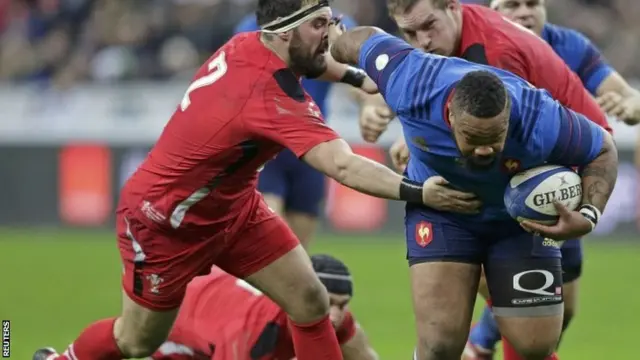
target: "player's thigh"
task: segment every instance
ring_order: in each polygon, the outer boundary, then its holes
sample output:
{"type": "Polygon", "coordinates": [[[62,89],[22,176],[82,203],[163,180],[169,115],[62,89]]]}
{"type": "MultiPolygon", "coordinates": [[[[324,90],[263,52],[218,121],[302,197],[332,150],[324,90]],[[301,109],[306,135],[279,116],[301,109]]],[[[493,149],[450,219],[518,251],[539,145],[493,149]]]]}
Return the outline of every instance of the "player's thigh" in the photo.
{"type": "Polygon", "coordinates": [[[503,234],[498,234],[490,249],[489,257],[484,265],[492,301],[493,311],[501,332],[522,355],[531,358],[543,357],[554,350],[561,334],[563,310],[561,255],[557,242],[529,234],[519,229],[516,223],[501,227],[503,234]],[[508,226],[514,226],[511,231],[508,226]]]}
{"type": "MultiPolygon", "coordinates": [[[[316,320],[328,312],[328,296],[325,289],[313,271],[310,260],[308,255],[284,220],[276,216],[271,216],[262,220],[258,214],[254,223],[250,223],[244,230],[236,235],[231,246],[217,264],[224,270],[237,277],[245,279],[254,286],[262,291],[286,311],[294,321],[303,322],[316,320]]],[[[263,209],[258,213],[267,213],[263,209]]]]}
{"type": "Polygon", "coordinates": [[[287,165],[287,159],[280,156],[283,154],[279,154],[276,158],[266,163],[259,175],[257,189],[263,194],[265,201],[269,207],[279,215],[283,215],[285,208],[285,200],[288,192],[287,165]]]}
{"type": "Polygon", "coordinates": [[[122,283],[124,295],[122,316],[118,319],[115,331],[118,342],[124,350],[139,351],[154,350],[166,339],[178,309],[184,297],[188,283],[193,277],[207,273],[215,258],[216,250],[206,241],[183,242],[148,228],[134,217],[123,213],[117,213],[117,227],[118,245],[123,263],[122,283]]]}
{"type": "Polygon", "coordinates": [[[489,300],[490,298],[489,288],[488,287],[485,273],[483,268],[481,275],[478,288],[478,292],[485,300],[489,300]]]}
{"type": "Polygon", "coordinates": [[[582,240],[568,240],[562,243],[561,249],[562,257],[563,279],[563,290],[565,313],[565,325],[576,314],[578,305],[579,281],[582,274],[583,260],[583,251],[582,240]]]}
{"type": "Polygon", "coordinates": [[[414,310],[419,340],[418,355],[419,359],[446,359],[459,357],[464,347],[470,324],[481,270],[480,263],[484,255],[484,246],[474,235],[440,213],[407,205],[406,223],[407,256],[410,266],[414,310]]]}

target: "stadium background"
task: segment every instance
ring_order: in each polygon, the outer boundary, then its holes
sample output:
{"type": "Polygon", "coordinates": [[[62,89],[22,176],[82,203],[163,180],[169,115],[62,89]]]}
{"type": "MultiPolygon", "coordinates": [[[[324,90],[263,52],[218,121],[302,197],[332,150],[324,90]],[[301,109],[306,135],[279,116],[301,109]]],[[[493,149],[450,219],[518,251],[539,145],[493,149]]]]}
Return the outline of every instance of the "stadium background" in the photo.
{"type": "MultiPolygon", "coordinates": [[[[124,0],[34,0],[28,1],[0,0],[0,205],[0,318],[12,320],[12,358],[25,359],[41,345],[66,346],[86,324],[96,319],[117,314],[120,308],[119,277],[121,269],[112,231],[113,211],[119,187],[139,164],[173,110],[196,66],[230,36],[233,25],[256,4],[251,0],[124,0]]],[[[640,313],[640,264],[640,178],[633,158],[639,130],[616,123],[616,138],[622,158],[617,188],[597,233],[586,240],[586,263],[579,314],[563,342],[562,359],[625,359],[635,357],[640,313]]],[[[322,229],[311,251],[328,251],[346,260],[357,280],[353,309],[383,359],[409,358],[415,340],[403,241],[403,205],[367,197],[331,183],[322,229]]],[[[614,66],[627,78],[639,79],[640,2],[632,0],[550,0],[550,21],[582,30],[597,43],[614,66]]],[[[396,123],[376,146],[362,144],[357,126],[357,109],[337,86],[331,96],[328,120],[359,152],[386,163],[386,148],[399,130],[396,123]]],[[[363,24],[374,24],[393,31],[382,0],[336,0],[336,7],[363,24]]]]}

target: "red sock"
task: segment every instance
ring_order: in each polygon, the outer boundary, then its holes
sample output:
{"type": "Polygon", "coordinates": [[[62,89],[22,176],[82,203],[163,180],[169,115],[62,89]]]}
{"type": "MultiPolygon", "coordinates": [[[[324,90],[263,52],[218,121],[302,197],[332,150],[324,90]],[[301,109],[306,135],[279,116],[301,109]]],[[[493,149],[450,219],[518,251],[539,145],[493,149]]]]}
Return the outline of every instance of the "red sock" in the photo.
{"type": "Polygon", "coordinates": [[[122,360],[124,357],[117,345],[113,333],[113,327],[115,322],[115,318],[111,318],[98,321],[88,326],[79,336],[67,349],[63,354],[53,360],[122,360]]]}
{"type": "Polygon", "coordinates": [[[294,344],[294,348],[297,360],[342,360],[343,356],[337,338],[336,333],[331,323],[328,315],[318,321],[308,324],[296,324],[289,320],[292,339],[294,344]]]}
{"type": "Polygon", "coordinates": [[[490,298],[486,300],[486,303],[489,308],[493,307],[492,306],[492,301],[490,298]]]}
{"type": "MultiPolygon", "coordinates": [[[[503,347],[503,359],[506,360],[523,360],[523,359],[508,341],[507,339],[503,337],[502,339],[503,347]]],[[[545,358],[545,360],[559,360],[558,354],[554,353],[553,354],[545,358]]]]}

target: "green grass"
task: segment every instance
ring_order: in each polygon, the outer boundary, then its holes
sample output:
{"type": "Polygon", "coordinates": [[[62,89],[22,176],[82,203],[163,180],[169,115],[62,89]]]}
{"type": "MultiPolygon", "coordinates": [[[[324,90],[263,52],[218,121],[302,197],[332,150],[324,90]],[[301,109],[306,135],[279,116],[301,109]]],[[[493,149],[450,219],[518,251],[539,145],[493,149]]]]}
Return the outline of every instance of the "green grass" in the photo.
{"type": "MultiPolygon", "coordinates": [[[[67,346],[88,323],[101,318],[117,315],[120,309],[120,279],[121,267],[115,242],[111,234],[83,231],[42,230],[0,230],[0,318],[12,320],[12,359],[28,359],[36,347],[51,345],[61,349],[67,346]]],[[[635,358],[638,327],[640,320],[640,265],[636,262],[640,257],[640,243],[604,241],[589,243],[586,251],[587,259],[583,280],[581,302],[578,316],[564,339],[561,354],[563,360],[609,359],[614,360],[635,358]]],[[[415,333],[409,294],[409,285],[403,238],[388,239],[345,236],[341,237],[320,237],[312,248],[312,252],[329,252],[345,260],[352,269],[356,282],[353,310],[383,359],[405,359],[410,357],[415,341],[415,333]]]]}

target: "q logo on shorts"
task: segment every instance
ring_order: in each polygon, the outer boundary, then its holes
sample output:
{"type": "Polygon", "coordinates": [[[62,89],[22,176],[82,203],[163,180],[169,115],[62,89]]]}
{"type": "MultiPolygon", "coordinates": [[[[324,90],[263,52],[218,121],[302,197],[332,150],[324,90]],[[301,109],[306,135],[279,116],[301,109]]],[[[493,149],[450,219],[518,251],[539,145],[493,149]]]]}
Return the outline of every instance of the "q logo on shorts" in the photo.
{"type": "Polygon", "coordinates": [[[513,288],[518,291],[543,296],[556,296],[561,295],[562,291],[561,285],[555,288],[555,292],[547,291],[546,289],[553,285],[555,279],[553,274],[550,271],[537,269],[535,270],[530,270],[521,272],[513,276],[513,288]],[[522,284],[522,279],[526,276],[532,274],[542,274],[544,277],[544,284],[536,288],[529,288],[522,284]]]}

